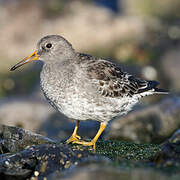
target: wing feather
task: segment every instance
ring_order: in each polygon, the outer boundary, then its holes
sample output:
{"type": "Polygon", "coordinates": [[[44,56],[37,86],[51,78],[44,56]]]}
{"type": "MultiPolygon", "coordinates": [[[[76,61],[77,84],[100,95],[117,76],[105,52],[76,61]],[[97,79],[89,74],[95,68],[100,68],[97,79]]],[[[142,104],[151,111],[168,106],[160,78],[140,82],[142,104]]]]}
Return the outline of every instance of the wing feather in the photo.
{"type": "Polygon", "coordinates": [[[101,59],[97,59],[89,55],[81,54],[78,56],[84,60],[87,58],[88,60],[84,61],[86,64],[86,69],[87,75],[89,79],[92,79],[92,82],[95,83],[99,93],[103,96],[108,97],[113,97],[111,98],[118,97],[123,97],[127,96],[131,97],[136,94],[140,94],[147,91],[154,91],[159,83],[155,81],[148,81],[137,78],[131,75],[126,72],[123,72],[122,69],[115,64],[111,62],[101,59]]]}

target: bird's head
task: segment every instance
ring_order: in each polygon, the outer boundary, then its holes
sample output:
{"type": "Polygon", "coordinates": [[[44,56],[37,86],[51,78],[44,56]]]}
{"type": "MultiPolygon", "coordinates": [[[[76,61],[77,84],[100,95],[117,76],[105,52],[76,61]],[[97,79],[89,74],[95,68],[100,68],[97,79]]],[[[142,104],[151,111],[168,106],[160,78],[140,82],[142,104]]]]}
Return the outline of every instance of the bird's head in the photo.
{"type": "Polygon", "coordinates": [[[48,35],[39,40],[39,41],[37,44],[37,49],[29,56],[28,56],[18,63],[11,68],[10,70],[13,71],[19,67],[23,65],[32,61],[35,61],[40,60],[46,63],[46,62],[59,61],[68,59],[72,58],[75,54],[75,52],[70,43],[65,39],[61,36],[57,35],[48,35]]]}

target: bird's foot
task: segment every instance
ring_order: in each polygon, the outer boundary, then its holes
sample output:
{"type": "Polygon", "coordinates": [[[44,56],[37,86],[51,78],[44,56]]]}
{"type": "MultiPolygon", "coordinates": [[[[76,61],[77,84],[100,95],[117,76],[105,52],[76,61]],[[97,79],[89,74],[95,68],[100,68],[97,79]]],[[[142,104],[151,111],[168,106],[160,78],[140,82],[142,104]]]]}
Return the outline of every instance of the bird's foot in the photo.
{"type": "Polygon", "coordinates": [[[93,146],[93,150],[95,151],[96,146],[96,142],[92,140],[93,141],[88,142],[80,140],[76,141],[74,141],[71,143],[76,144],[80,144],[84,146],[93,146]]]}
{"type": "Polygon", "coordinates": [[[82,138],[76,134],[77,135],[73,135],[65,142],[68,144],[72,142],[73,144],[73,142],[77,142],[82,138]]]}

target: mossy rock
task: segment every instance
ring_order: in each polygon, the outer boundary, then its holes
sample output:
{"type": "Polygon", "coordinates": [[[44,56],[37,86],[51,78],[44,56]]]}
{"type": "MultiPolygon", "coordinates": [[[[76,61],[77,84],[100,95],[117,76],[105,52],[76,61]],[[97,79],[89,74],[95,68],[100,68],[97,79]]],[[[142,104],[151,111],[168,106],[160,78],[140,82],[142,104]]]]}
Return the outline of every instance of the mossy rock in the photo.
{"type": "Polygon", "coordinates": [[[180,154],[179,149],[180,145],[179,140],[171,142],[167,141],[164,145],[148,144],[139,144],[127,142],[115,141],[97,141],[96,151],[94,152],[91,147],[81,146],[83,145],[71,144],[68,145],[64,142],[55,142],[45,137],[20,128],[12,127],[1,125],[0,132],[0,177],[17,178],[24,179],[37,176],[41,178],[49,177],[53,173],[59,172],[61,174],[66,169],[70,169],[70,167],[83,168],[90,173],[92,173],[88,167],[92,165],[95,169],[103,172],[106,168],[116,170],[109,173],[114,173],[119,177],[125,169],[130,176],[130,171],[142,171],[144,172],[150,169],[152,176],[155,172],[162,173],[164,177],[173,176],[179,177],[180,167],[180,154]]]}
{"type": "Polygon", "coordinates": [[[97,146],[96,153],[100,155],[103,155],[110,158],[110,159],[117,160],[123,159],[130,160],[138,161],[141,160],[148,160],[154,157],[156,153],[160,151],[160,149],[161,149],[159,145],[151,144],[138,144],[126,142],[116,141],[101,141],[97,143],[97,146]]]}

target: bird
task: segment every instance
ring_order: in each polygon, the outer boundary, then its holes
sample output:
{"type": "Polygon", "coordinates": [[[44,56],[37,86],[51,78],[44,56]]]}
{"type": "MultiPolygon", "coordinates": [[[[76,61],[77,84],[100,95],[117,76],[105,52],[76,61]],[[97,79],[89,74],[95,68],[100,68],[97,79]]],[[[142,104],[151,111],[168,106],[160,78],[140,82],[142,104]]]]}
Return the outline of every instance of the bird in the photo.
{"type": "Polygon", "coordinates": [[[102,58],[98,58],[84,53],[76,52],[70,42],[60,35],[47,35],[39,40],[35,51],[29,56],[28,56],[11,68],[10,71],[13,71],[23,65],[32,61],[36,61],[41,60],[43,64],[40,75],[40,86],[45,97],[52,106],[58,111],[62,113],[66,116],[76,121],[76,125],[72,134],[66,142],[67,144],[71,143],[80,144],[86,146],[91,146],[95,151],[96,147],[96,142],[106,127],[109,121],[117,117],[128,113],[132,108],[142,97],[153,94],[166,94],[169,92],[167,91],[156,87],[160,84],[157,81],[140,79],[122,70],[122,68],[116,64],[102,58]],[[94,138],[90,141],[84,141],[77,133],[80,121],[85,121],[88,120],[92,120],[100,122],[100,126],[98,131],[94,138]]]}

